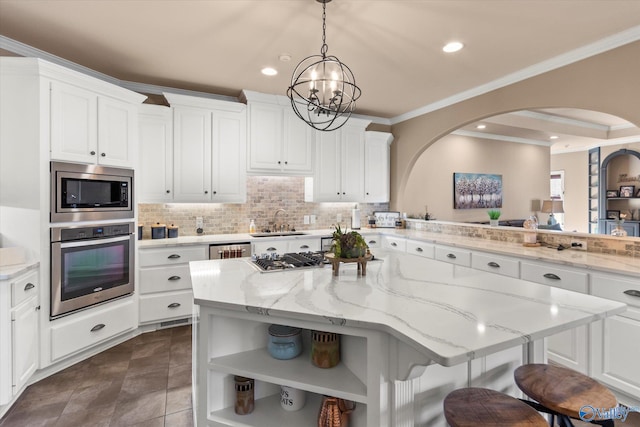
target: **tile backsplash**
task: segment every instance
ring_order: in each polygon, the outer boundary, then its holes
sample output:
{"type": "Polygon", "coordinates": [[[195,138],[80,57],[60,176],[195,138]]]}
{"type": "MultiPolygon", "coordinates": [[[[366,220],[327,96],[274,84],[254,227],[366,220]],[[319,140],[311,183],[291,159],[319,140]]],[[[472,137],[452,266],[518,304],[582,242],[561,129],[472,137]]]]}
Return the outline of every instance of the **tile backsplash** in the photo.
{"type": "MultiPolygon", "coordinates": [[[[287,213],[278,213],[277,223],[284,223],[297,230],[330,228],[341,217],[340,225],[351,227],[351,213],[356,203],[319,203],[305,202],[305,177],[247,176],[247,201],[243,204],[184,203],[138,204],[138,222],[144,224],[143,238],[150,238],[152,224],[158,223],[179,226],[179,236],[196,236],[196,217],[202,217],[204,221],[204,234],[219,234],[248,233],[251,218],[255,220],[257,232],[268,227],[278,209],[284,209],[287,213]],[[317,221],[313,224],[304,225],[305,215],[315,215],[317,221]]],[[[376,211],[388,211],[388,203],[358,203],[362,226],[366,225],[367,216],[376,211]]]]}

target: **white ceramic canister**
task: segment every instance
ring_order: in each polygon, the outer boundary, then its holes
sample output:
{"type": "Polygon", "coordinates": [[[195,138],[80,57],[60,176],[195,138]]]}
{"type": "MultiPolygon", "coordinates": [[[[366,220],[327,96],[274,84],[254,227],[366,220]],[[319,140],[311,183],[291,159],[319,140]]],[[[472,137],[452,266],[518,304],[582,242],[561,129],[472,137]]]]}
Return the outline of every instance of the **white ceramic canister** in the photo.
{"type": "Polygon", "coordinates": [[[287,386],[282,385],[281,388],[280,399],[282,408],[287,411],[297,411],[303,408],[305,404],[306,398],[306,391],[287,386]]]}

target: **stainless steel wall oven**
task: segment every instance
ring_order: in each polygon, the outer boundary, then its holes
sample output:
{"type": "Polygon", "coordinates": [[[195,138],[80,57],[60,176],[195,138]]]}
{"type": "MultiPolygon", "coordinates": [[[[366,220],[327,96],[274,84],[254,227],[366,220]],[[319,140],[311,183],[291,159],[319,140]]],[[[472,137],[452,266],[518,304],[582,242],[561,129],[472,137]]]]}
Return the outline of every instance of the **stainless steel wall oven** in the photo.
{"type": "Polygon", "coordinates": [[[134,218],[134,202],[133,185],[134,171],[130,169],[57,162],[51,162],[51,198],[50,221],[55,222],[88,221],[100,221],[110,219],[134,218]]]}
{"type": "Polygon", "coordinates": [[[57,227],[51,229],[51,304],[50,318],[53,319],[102,302],[130,294],[134,291],[134,257],[135,249],[134,222],[118,224],[88,225],[69,227],[57,227]]]}

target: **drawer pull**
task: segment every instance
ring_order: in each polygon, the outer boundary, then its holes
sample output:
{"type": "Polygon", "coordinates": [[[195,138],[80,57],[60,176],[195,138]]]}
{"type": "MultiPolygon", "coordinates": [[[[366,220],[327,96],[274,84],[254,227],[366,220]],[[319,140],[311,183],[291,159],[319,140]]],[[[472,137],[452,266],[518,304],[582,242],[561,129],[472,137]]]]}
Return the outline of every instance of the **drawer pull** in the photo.
{"type": "Polygon", "coordinates": [[[302,245],[301,244],[300,249],[309,249],[309,246],[305,244],[306,245],[302,245]]]}
{"type": "Polygon", "coordinates": [[[24,288],[24,291],[27,291],[36,287],[35,286],[34,284],[29,282],[29,283],[26,284],[24,288]]]}
{"type": "Polygon", "coordinates": [[[181,306],[181,304],[179,303],[172,303],[167,306],[169,308],[177,308],[181,306]]]}
{"type": "Polygon", "coordinates": [[[397,247],[397,243],[395,242],[391,242],[390,245],[394,247],[397,247]]]}
{"type": "Polygon", "coordinates": [[[182,278],[179,276],[174,275],[174,276],[169,277],[168,280],[170,281],[174,281],[179,280],[182,278]]]}
{"type": "Polygon", "coordinates": [[[500,265],[497,263],[492,261],[487,263],[487,265],[490,267],[496,268],[500,268],[500,265]]]}
{"type": "Polygon", "coordinates": [[[105,324],[97,324],[89,331],[94,332],[96,332],[104,328],[105,326],[105,324]]]}
{"type": "Polygon", "coordinates": [[[370,240],[368,243],[368,244],[373,245],[377,244],[377,241],[373,240],[370,240]]]}
{"type": "Polygon", "coordinates": [[[168,256],[168,259],[177,259],[181,258],[181,256],[177,254],[173,254],[168,256]]]}
{"type": "Polygon", "coordinates": [[[447,257],[451,259],[455,259],[457,258],[455,254],[450,253],[446,255],[447,257]]]}
{"type": "Polygon", "coordinates": [[[558,276],[552,273],[547,273],[542,276],[548,279],[556,280],[560,280],[562,279],[558,276]]]}
{"type": "Polygon", "coordinates": [[[423,252],[423,249],[420,247],[418,247],[414,249],[416,250],[414,251],[419,252],[423,252]]]}
{"type": "Polygon", "coordinates": [[[274,247],[270,247],[265,250],[272,252],[278,250],[274,247]]]}
{"type": "Polygon", "coordinates": [[[630,290],[628,290],[624,291],[624,294],[634,297],[640,297],[640,291],[632,289],[630,290]]]}

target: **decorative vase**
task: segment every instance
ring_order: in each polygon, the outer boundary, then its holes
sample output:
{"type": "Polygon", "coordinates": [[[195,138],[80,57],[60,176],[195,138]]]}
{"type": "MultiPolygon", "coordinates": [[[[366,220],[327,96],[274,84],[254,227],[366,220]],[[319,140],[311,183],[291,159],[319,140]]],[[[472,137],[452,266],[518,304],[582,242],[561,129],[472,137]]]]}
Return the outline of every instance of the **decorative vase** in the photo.
{"type": "Polygon", "coordinates": [[[617,225],[616,228],[611,231],[611,235],[613,236],[620,237],[626,237],[627,235],[627,231],[621,226],[623,225],[617,225]]]}
{"type": "Polygon", "coordinates": [[[497,219],[490,219],[490,226],[495,227],[499,225],[499,220],[497,219]]]}

